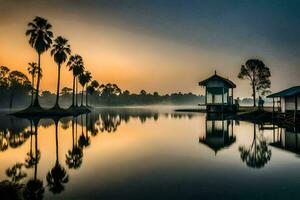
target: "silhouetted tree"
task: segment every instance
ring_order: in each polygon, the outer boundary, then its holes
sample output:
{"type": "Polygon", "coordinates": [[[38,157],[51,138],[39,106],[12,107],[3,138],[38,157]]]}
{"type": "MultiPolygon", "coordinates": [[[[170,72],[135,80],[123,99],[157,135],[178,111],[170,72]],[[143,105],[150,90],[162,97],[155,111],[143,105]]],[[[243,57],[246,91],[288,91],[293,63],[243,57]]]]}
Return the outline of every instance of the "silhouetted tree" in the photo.
{"type": "Polygon", "coordinates": [[[82,87],[81,100],[81,106],[83,106],[83,96],[85,85],[89,83],[91,81],[92,77],[90,72],[86,71],[84,73],[80,74],[79,79],[79,81],[82,87]]]}
{"type": "Polygon", "coordinates": [[[67,87],[63,87],[65,88],[62,88],[61,93],[61,95],[67,95],[71,93],[72,92],[72,88],[67,87]]]}
{"type": "Polygon", "coordinates": [[[40,60],[41,54],[48,50],[51,47],[53,34],[51,30],[52,26],[46,19],[38,16],[34,18],[32,22],[28,23],[28,29],[25,34],[27,35],[25,36],[29,36],[29,43],[36,51],[38,55],[38,74],[36,91],[36,95],[35,100],[33,106],[38,107],[40,107],[38,97],[39,93],[40,81],[40,69],[41,71],[40,60]]]}
{"type": "Polygon", "coordinates": [[[8,87],[8,77],[10,70],[9,68],[5,66],[1,66],[0,69],[0,86],[6,88],[8,87]]]}
{"type": "Polygon", "coordinates": [[[58,65],[58,72],[57,89],[55,106],[55,108],[59,108],[59,102],[60,84],[60,76],[61,64],[65,62],[71,53],[70,45],[68,44],[68,40],[60,36],[58,36],[54,41],[54,43],[53,47],[51,51],[51,55],[54,56],[54,60],[58,65]]]}
{"type": "Polygon", "coordinates": [[[69,67],[69,71],[72,71],[73,77],[73,90],[72,103],[72,107],[74,107],[75,105],[75,86],[76,88],[76,107],[77,105],[78,107],[77,94],[77,83],[76,78],[81,74],[84,72],[84,65],[82,57],[79,55],[76,54],[71,56],[70,57],[68,62],[67,65],[69,67]],[[75,84],[75,80],[76,82],[76,87],[75,84]]]}
{"type": "Polygon", "coordinates": [[[100,85],[100,92],[101,96],[106,98],[107,97],[116,96],[121,94],[122,92],[120,88],[115,84],[111,84],[109,83],[105,85],[104,84],[100,85]]]}
{"type": "Polygon", "coordinates": [[[17,92],[17,94],[27,93],[31,88],[31,84],[26,75],[19,71],[13,71],[9,73],[8,80],[10,92],[10,102],[9,107],[12,108],[14,98],[17,92]]]}
{"type": "Polygon", "coordinates": [[[32,78],[31,79],[32,86],[31,97],[31,105],[30,103],[31,107],[33,105],[34,91],[35,86],[34,85],[34,79],[36,75],[38,70],[37,63],[33,62],[27,64],[29,65],[27,69],[32,78]]]}
{"type": "Polygon", "coordinates": [[[92,95],[98,88],[99,87],[99,83],[95,80],[94,79],[91,83],[91,84],[86,87],[86,106],[88,106],[88,94],[92,95]]]}
{"type": "Polygon", "coordinates": [[[271,81],[270,80],[271,74],[269,69],[263,62],[263,61],[256,59],[250,59],[246,61],[245,65],[242,65],[240,71],[238,75],[238,78],[243,79],[248,79],[252,88],[253,104],[254,107],[256,107],[256,93],[261,91],[262,95],[263,95],[268,92],[271,85],[271,81]]]}

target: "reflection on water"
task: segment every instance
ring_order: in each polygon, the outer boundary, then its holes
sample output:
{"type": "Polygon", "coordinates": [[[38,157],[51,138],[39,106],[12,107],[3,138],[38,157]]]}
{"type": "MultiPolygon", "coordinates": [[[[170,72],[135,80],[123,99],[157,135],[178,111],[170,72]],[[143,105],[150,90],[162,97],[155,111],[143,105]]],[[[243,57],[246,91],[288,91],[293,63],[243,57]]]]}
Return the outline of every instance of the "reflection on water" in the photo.
{"type": "Polygon", "coordinates": [[[289,152],[299,155],[300,149],[299,129],[293,128],[281,128],[268,124],[253,124],[237,121],[219,116],[191,113],[177,113],[170,111],[160,111],[141,109],[103,109],[96,112],[75,117],[67,117],[59,119],[22,119],[5,116],[0,117],[0,185],[1,199],[54,199],[58,198],[67,199],[118,199],[122,198],[139,199],[196,199],[200,197],[214,199],[232,199],[232,194],[241,199],[280,199],[286,195],[291,196],[298,195],[297,187],[300,183],[300,175],[292,173],[298,170],[300,162],[297,156],[291,156],[289,152]],[[282,189],[280,182],[286,180],[289,185],[288,189],[282,189]],[[285,177],[273,177],[276,172],[278,176],[285,171],[285,177]],[[238,190],[230,190],[233,186],[238,190]]]}
{"type": "Polygon", "coordinates": [[[257,134],[257,126],[255,123],[253,126],[253,140],[250,146],[240,146],[239,149],[242,161],[246,163],[248,167],[256,168],[260,168],[264,167],[267,162],[270,161],[271,157],[271,149],[268,148],[267,142],[266,138],[264,138],[263,134],[257,134]]]}
{"type": "Polygon", "coordinates": [[[233,132],[233,120],[225,119],[221,116],[214,117],[210,116],[206,116],[205,126],[206,128],[206,132],[205,136],[201,137],[200,136],[199,142],[208,146],[209,147],[217,154],[217,152],[224,148],[230,147],[230,145],[234,143],[236,140],[236,138],[233,132]]]}

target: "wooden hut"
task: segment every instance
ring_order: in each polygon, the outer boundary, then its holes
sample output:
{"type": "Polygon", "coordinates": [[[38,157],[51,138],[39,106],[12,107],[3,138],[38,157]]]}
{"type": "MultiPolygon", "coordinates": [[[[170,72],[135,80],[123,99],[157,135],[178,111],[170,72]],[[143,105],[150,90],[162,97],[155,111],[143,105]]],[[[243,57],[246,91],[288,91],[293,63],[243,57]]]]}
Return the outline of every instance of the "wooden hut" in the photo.
{"type": "Polygon", "coordinates": [[[206,110],[209,112],[231,112],[236,111],[236,106],[234,103],[233,93],[233,89],[237,86],[231,81],[218,75],[217,76],[216,70],[214,75],[200,82],[199,81],[199,86],[201,86],[205,87],[205,102],[206,110]]]}
{"type": "Polygon", "coordinates": [[[270,95],[266,97],[274,99],[273,100],[273,113],[282,113],[285,118],[293,118],[294,122],[296,122],[297,117],[299,113],[298,111],[300,110],[300,86],[295,86],[270,95]]]}

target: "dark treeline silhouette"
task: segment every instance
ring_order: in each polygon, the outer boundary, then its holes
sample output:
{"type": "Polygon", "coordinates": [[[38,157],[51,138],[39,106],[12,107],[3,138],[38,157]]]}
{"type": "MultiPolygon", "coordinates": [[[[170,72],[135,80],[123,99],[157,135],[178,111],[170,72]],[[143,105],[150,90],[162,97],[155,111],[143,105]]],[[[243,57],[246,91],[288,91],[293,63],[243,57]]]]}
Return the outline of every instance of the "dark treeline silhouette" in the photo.
{"type": "MultiPolygon", "coordinates": [[[[73,83],[74,87],[73,88],[63,87],[60,91],[60,93],[53,93],[47,90],[40,92],[39,101],[39,105],[46,107],[58,106],[58,104],[64,107],[79,105],[106,106],[146,105],[157,104],[172,105],[196,105],[199,103],[204,102],[204,96],[191,93],[175,93],[162,95],[157,92],[149,93],[144,90],[137,94],[135,93],[131,93],[127,90],[122,90],[115,84],[105,84],[100,85],[96,80],[91,81],[91,74],[88,72],[84,72],[81,67],[73,66],[72,62],[80,62],[75,60],[77,59],[81,60],[77,56],[69,58],[72,60],[69,65],[74,75],[73,83]],[[76,80],[77,78],[82,88],[79,94],[76,80]]],[[[31,76],[31,82],[26,75],[18,71],[10,71],[9,67],[1,66],[0,69],[0,94],[2,98],[0,100],[0,108],[22,108],[34,104],[34,95],[37,91],[34,88],[35,79],[37,75],[36,63],[29,63],[28,71],[31,76]]],[[[42,73],[40,71],[40,78],[42,77],[42,73]]]]}

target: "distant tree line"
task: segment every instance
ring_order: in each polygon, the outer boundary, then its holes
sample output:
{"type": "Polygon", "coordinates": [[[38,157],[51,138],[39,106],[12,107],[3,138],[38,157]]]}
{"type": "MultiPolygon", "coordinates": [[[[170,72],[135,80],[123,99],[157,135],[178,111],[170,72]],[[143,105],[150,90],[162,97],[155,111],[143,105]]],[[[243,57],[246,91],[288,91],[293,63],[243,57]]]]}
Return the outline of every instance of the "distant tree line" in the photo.
{"type": "MultiPolygon", "coordinates": [[[[95,106],[115,106],[138,105],[165,104],[184,105],[197,105],[204,102],[204,96],[191,93],[181,93],[181,92],[169,94],[160,94],[157,92],[150,93],[142,90],[138,93],[132,93],[128,90],[123,90],[116,85],[111,83],[99,85],[97,81],[93,81],[86,87],[82,86],[82,91],[79,93],[75,91],[73,96],[73,88],[65,87],[62,88],[59,94],[59,101],[60,105],[67,107],[74,104],[80,104],[78,105],[89,104],[95,106]],[[79,102],[73,102],[77,100],[79,102]]],[[[18,71],[11,71],[8,67],[2,66],[0,68],[0,94],[2,98],[0,98],[0,107],[5,108],[24,107],[33,104],[33,96],[36,92],[33,87],[35,76],[33,70],[29,67],[28,70],[29,74],[32,75],[31,80],[24,74],[18,71]]],[[[46,107],[51,107],[52,105],[57,103],[57,94],[56,94],[46,90],[40,92],[39,102],[46,107]]],[[[36,66],[36,64],[28,64],[31,66],[36,66]]],[[[42,72],[39,77],[42,78],[42,72]]],[[[81,81],[79,76],[79,83],[81,81]]]]}

